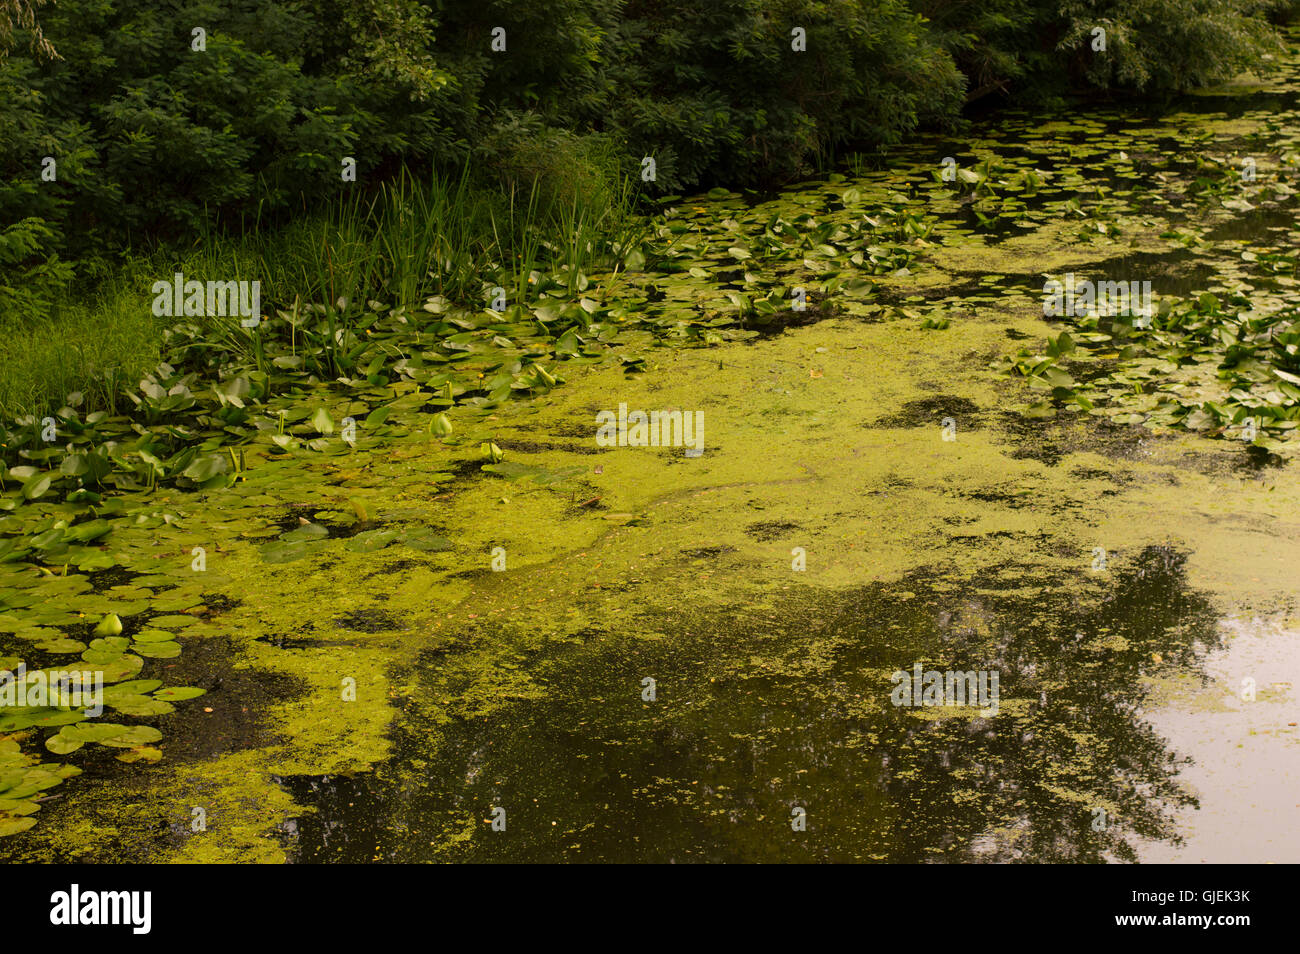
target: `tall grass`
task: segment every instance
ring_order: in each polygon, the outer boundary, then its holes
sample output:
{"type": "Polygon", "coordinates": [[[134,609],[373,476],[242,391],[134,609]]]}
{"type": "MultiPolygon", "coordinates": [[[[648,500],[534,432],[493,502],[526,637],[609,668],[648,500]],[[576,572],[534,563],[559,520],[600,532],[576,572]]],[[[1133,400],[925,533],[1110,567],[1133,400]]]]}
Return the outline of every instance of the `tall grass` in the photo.
{"type": "MultiPolygon", "coordinates": [[[[565,273],[572,292],[580,276],[612,269],[641,236],[644,225],[634,209],[633,183],[611,175],[603,188],[577,188],[539,173],[529,182],[512,181],[489,189],[466,168],[452,177],[434,172],[418,179],[408,171],[370,193],[357,192],[278,226],[256,220],[227,231],[209,231],[188,246],[157,249],[134,257],[91,291],[69,290],[42,319],[0,329],[0,418],[47,414],[61,406],[71,391],[83,394],[82,410],[123,410],[122,386],[132,386],[161,359],[163,330],[175,319],[153,317],[151,285],[181,271],[188,280],[260,281],[263,314],[285,311],[296,316],[295,332],[324,345],[325,366],[313,369],[334,376],[347,370],[338,363],[340,346],[369,301],[385,306],[412,305],[436,294],[462,304],[487,306],[491,287],[500,283],[512,302],[528,302],[531,273],[546,270],[565,273]]],[[[259,362],[259,336],[239,327],[238,318],[204,318],[203,343],[213,356],[259,362]]]]}
{"type": "MultiPolygon", "coordinates": [[[[435,294],[460,304],[487,307],[493,286],[501,285],[512,303],[528,302],[533,273],[550,270],[565,273],[570,292],[575,289],[580,276],[613,268],[646,228],[634,210],[635,194],[630,181],[589,193],[567,190],[560,196],[539,177],[527,184],[512,182],[499,189],[483,189],[465,170],[453,178],[433,173],[421,181],[406,171],[370,195],[343,199],[319,214],[305,216],[276,231],[255,227],[236,237],[210,234],[191,251],[190,268],[236,280],[261,280],[263,309],[289,311],[305,338],[322,346],[328,361],[313,369],[332,376],[351,371],[337,360],[358,318],[376,301],[380,306],[414,305],[435,294]]],[[[208,331],[214,348],[242,351],[244,359],[255,360],[255,336],[242,331],[235,320],[214,321],[208,331]]]]}
{"type": "Polygon", "coordinates": [[[46,316],[20,324],[10,321],[0,324],[0,418],[12,419],[28,415],[43,417],[63,406],[69,394],[81,393],[85,410],[123,411],[122,387],[133,382],[159,361],[162,324],[150,311],[152,299],[145,273],[136,262],[102,282],[93,301],[77,300],[70,291],[54,299],[46,316]]]}

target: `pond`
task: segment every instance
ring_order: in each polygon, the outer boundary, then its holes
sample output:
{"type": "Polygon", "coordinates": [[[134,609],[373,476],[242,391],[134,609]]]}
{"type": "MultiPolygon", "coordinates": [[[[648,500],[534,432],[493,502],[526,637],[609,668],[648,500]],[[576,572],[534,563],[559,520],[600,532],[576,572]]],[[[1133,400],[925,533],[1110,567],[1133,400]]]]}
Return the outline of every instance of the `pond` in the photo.
{"type": "MultiPolygon", "coordinates": [[[[42,721],[3,723],[5,861],[1300,861],[1297,617],[1300,487],[1293,462],[1286,359],[1246,355],[1222,372],[1224,349],[1247,347],[1247,327],[1220,334],[1226,310],[1262,317],[1295,307],[1300,58],[1277,77],[1182,99],[1158,113],[1102,106],[1054,116],[1002,114],[977,121],[962,141],[937,138],[769,198],[717,192],[666,208],[652,263],[621,276],[619,312],[564,371],[563,385],[514,402],[458,402],[435,427],[429,393],[393,390],[388,416],[372,419],[366,392],[311,420],[322,440],[346,414],[362,424],[359,439],[328,452],[251,453],[232,487],[130,493],[105,547],[113,560],[57,574],[20,561],[2,562],[0,652],[35,669],[84,650],[117,674],[112,731],[42,721]],[[1045,318],[1043,282],[1068,273],[1109,281],[1147,281],[1170,306],[1147,338],[1105,313],[1045,318]],[[996,714],[972,705],[895,705],[893,674],[921,671],[998,673],[996,714]],[[701,447],[598,445],[597,416],[623,406],[703,421],[701,447]],[[1279,367],[1273,393],[1234,376],[1279,367]],[[1258,415],[1259,439],[1239,439],[1242,407],[1258,415]]],[[[524,337],[488,346],[468,331],[458,374],[490,375],[491,347],[531,348],[524,337]]],[[[306,422],[325,387],[286,398],[306,422]]]]}

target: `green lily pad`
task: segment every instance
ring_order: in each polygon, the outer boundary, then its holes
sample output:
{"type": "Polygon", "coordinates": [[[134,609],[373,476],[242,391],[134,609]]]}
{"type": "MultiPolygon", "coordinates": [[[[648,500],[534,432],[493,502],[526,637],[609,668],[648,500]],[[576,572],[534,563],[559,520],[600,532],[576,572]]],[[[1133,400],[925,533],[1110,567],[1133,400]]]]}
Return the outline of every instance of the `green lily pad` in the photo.
{"type": "Polygon", "coordinates": [[[288,542],[304,541],[327,538],[329,532],[327,527],[317,523],[308,523],[281,535],[280,540],[288,542]]]}
{"type": "Polygon", "coordinates": [[[135,647],[135,652],[143,657],[164,659],[179,656],[182,650],[181,645],[176,642],[150,642],[141,644],[135,647]]]}
{"type": "Polygon", "coordinates": [[[453,545],[451,541],[435,534],[430,531],[418,530],[407,534],[401,542],[408,547],[424,552],[441,552],[453,549],[453,545]]]}
{"type": "Polygon", "coordinates": [[[121,762],[130,763],[140,761],[153,763],[162,759],[162,751],[152,746],[137,746],[117,755],[116,759],[121,762]]]}
{"type": "Polygon", "coordinates": [[[113,747],[132,748],[141,745],[158,741],[162,739],[162,732],[150,726],[137,725],[131,727],[125,731],[111,738],[102,740],[100,744],[113,747]]]}
{"type": "Polygon", "coordinates": [[[182,627],[192,625],[198,621],[195,616],[187,614],[171,614],[154,617],[149,622],[151,627],[182,627]]]}
{"type": "Polygon", "coordinates": [[[162,630],[146,629],[135,634],[132,638],[139,643],[159,643],[175,640],[174,634],[162,630]]]}
{"type": "Polygon", "coordinates": [[[300,541],[282,541],[278,540],[261,547],[259,551],[264,562],[271,564],[281,564],[295,561],[306,557],[309,552],[306,542],[300,541]]]}
{"type": "Polygon", "coordinates": [[[0,837],[9,836],[20,833],[29,829],[35,825],[35,819],[30,817],[6,817],[0,816],[0,837]]]}
{"type": "Polygon", "coordinates": [[[377,530],[364,531],[348,539],[345,544],[346,549],[356,552],[373,552],[384,548],[401,538],[401,534],[398,530],[384,529],[375,529],[377,530]]]}
{"type": "Polygon", "coordinates": [[[115,710],[124,715],[137,716],[145,716],[166,714],[174,711],[174,707],[166,701],[157,699],[146,695],[128,695],[116,696],[110,701],[105,699],[105,704],[110,706],[115,710]]]}
{"type": "Polygon", "coordinates": [[[49,727],[72,724],[84,720],[85,716],[82,710],[73,710],[39,707],[6,707],[0,710],[0,732],[8,732],[37,727],[49,727]]]}

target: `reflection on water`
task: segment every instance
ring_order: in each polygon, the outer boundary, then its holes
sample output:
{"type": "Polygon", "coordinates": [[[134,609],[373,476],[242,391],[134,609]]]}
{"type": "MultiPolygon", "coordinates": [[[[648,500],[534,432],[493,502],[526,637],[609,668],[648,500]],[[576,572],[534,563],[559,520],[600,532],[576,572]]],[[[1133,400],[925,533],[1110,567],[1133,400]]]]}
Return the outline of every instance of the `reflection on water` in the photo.
{"type": "Polygon", "coordinates": [[[1300,730],[1294,690],[1300,683],[1300,633],[1286,628],[1278,618],[1225,620],[1224,648],[1208,656],[1203,667],[1212,681],[1173,679],[1159,685],[1160,700],[1150,711],[1150,722],[1174,747],[1193,758],[1180,777],[1197,794],[1201,809],[1177,820],[1186,840],[1144,842],[1138,845],[1139,860],[1148,863],[1294,863],[1300,860],[1300,730]]]}
{"type": "Polygon", "coordinates": [[[550,661],[547,698],[518,703],[504,717],[440,728],[433,749],[417,703],[398,734],[395,757],[373,775],[283,778],[301,804],[315,807],[286,825],[285,841],[295,860],[656,861],[1081,861],[1134,860],[1134,841],[1177,841],[1172,819],[1195,802],[1177,778],[1183,761],[1140,714],[1155,675],[1200,673],[1204,656],[1218,648],[1222,630],[1207,600],[1186,588],[1182,555],[1153,546],[1123,570],[1082,581],[1030,576],[1007,566],[963,585],[918,573],[894,586],[873,586],[785,608],[710,618],[681,614],[669,639],[650,641],[619,637],[593,642],[550,661]],[[1001,710],[995,718],[891,706],[889,673],[920,662],[927,668],[1001,671],[1001,710]],[[488,822],[495,806],[506,808],[506,831],[493,831],[488,822]],[[656,679],[656,701],[642,701],[642,678],[656,679]],[[794,808],[807,811],[807,831],[791,830],[794,808]]]}

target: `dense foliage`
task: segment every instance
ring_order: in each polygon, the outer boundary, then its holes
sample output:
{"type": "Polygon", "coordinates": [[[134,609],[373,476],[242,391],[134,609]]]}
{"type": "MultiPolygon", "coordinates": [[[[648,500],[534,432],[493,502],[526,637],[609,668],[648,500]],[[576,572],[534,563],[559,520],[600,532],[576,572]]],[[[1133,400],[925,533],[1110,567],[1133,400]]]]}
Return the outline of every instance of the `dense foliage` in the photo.
{"type": "Polygon", "coordinates": [[[1179,89],[1256,67],[1278,42],[1264,18],[1280,11],[1281,0],[717,0],[705,4],[663,0],[168,0],[135,5],[112,0],[0,0],[0,311],[6,317],[42,314],[72,274],[68,259],[89,263],[106,250],[191,237],[212,221],[262,221],[340,192],[342,160],[354,157],[362,185],[387,179],[402,165],[474,161],[479,173],[527,182],[537,179],[558,196],[602,187],[616,169],[640,179],[642,157],[655,157],[656,177],[645,190],[662,194],[722,183],[731,187],[785,182],[837,147],[890,145],[921,126],[951,123],[965,100],[996,90],[1179,89]],[[1091,50],[1091,30],[1107,29],[1107,53],[1091,50]],[[795,27],[807,32],[801,51],[795,27]]]}

